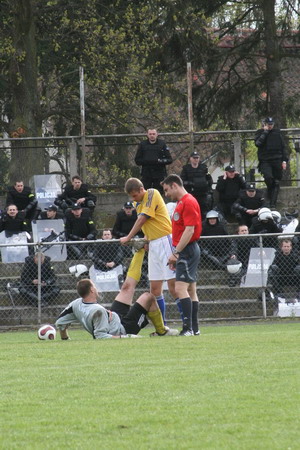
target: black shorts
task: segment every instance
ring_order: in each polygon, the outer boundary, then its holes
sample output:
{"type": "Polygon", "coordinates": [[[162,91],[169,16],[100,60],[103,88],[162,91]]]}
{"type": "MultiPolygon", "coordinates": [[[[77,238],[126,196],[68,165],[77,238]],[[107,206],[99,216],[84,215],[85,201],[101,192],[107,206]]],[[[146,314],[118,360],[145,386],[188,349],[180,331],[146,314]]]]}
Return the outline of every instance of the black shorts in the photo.
{"type": "Polygon", "coordinates": [[[200,249],[197,242],[194,241],[186,246],[179,254],[178,259],[176,263],[176,281],[181,281],[187,283],[191,283],[196,282],[197,278],[197,268],[200,261],[200,249]]]}
{"type": "Polygon", "coordinates": [[[120,316],[121,322],[125,329],[127,334],[138,334],[140,330],[146,326],[149,322],[146,316],[147,312],[139,303],[136,303],[130,307],[130,306],[123,303],[115,300],[112,305],[111,311],[115,312],[120,316]]]}

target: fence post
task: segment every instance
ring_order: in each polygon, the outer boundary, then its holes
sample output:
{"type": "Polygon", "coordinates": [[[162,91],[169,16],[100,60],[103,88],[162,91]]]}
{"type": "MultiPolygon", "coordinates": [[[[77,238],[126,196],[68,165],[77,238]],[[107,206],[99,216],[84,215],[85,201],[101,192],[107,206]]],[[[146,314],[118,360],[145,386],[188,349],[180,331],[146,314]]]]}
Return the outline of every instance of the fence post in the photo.
{"type": "Polygon", "coordinates": [[[38,323],[40,326],[41,322],[41,290],[42,286],[41,267],[41,262],[42,258],[41,247],[39,243],[38,245],[38,287],[38,323]]]}
{"type": "Polygon", "coordinates": [[[263,250],[263,239],[261,235],[260,234],[259,239],[260,254],[261,268],[261,276],[262,296],[262,306],[263,318],[267,319],[266,318],[267,316],[266,301],[266,283],[264,275],[264,269],[263,250]]]}
{"type": "Polygon", "coordinates": [[[70,176],[71,178],[76,175],[78,174],[77,161],[77,145],[75,140],[73,138],[69,144],[69,156],[70,172],[70,176]]]}
{"type": "Polygon", "coordinates": [[[240,174],[242,169],[241,164],[241,137],[238,136],[233,138],[234,154],[234,164],[236,169],[240,174]]]}

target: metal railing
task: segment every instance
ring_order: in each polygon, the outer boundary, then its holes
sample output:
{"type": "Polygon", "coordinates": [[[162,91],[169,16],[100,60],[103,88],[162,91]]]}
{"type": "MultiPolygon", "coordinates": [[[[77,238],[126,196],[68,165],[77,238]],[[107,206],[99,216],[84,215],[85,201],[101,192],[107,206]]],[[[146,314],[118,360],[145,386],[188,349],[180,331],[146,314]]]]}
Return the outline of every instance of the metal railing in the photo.
{"type": "MultiPolygon", "coordinates": [[[[17,327],[45,323],[53,323],[65,306],[77,297],[76,284],[79,279],[89,277],[95,282],[100,293],[100,302],[108,308],[121,288],[132,257],[131,248],[121,247],[118,240],[98,241],[70,241],[5,244],[0,245],[2,260],[0,264],[0,328],[17,327]],[[74,259],[74,251],[75,246],[81,252],[77,254],[80,259],[74,259]],[[28,256],[22,255],[23,261],[18,260],[20,253],[25,250],[28,256]],[[115,261],[113,269],[105,265],[111,261],[115,261]],[[52,247],[52,257],[46,257],[52,247]],[[57,251],[53,253],[55,247],[57,251]]],[[[198,268],[197,289],[199,300],[199,321],[246,319],[300,315],[300,303],[298,303],[300,284],[299,266],[295,263],[299,254],[298,233],[286,235],[278,234],[236,236],[238,235],[206,237],[200,238],[201,260],[198,268]],[[279,245],[282,239],[292,240],[294,258],[286,259],[293,262],[293,266],[286,266],[282,273],[274,265],[274,257],[280,252],[279,245]]],[[[142,269],[142,277],[137,286],[133,301],[143,292],[149,290],[149,282],[147,276],[147,257],[145,257],[142,269]]],[[[180,320],[175,301],[165,289],[168,322],[180,320]]]]}

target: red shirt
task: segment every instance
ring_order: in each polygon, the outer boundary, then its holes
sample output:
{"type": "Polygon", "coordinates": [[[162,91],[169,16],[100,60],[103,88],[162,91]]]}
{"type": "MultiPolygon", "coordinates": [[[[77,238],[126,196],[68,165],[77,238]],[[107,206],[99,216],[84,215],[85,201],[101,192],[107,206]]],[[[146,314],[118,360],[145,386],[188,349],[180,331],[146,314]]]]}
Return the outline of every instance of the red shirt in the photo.
{"type": "Polygon", "coordinates": [[[199,205],[197,201],[191,194],[187,193],[177,203],[172,219],[172,236],[173,246],[177,245],[184,231],[187,226],[194,226],[194,232],[190,242],[195,241],[199,239],[202,231],[202,227],[201,214],[199,205]]]}

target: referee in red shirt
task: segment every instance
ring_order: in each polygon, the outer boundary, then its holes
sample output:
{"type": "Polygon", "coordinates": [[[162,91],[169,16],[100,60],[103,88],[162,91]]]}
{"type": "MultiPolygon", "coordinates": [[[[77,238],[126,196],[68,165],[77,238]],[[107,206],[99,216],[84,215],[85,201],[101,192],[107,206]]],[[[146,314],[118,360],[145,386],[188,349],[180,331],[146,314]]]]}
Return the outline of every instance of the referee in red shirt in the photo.
{"type": "Polygon", "coordinates": [[[182,179],[177,175],[171,174],[161,182],[166,196],[172,200],[177,202],[172,219],[172,241],[174,248],[173,254],[169,258],[168,263],[171,268],[176,266],[176,273],[175,292],[181,306],[183,319],[183,328],[179,335],[186,336],[191,336],[200,334],[198,327],[198,300],[196,288],[196,281],[197,269],[200,259],[200,250],[197,242],[200,237],[202,229],[202,225],[200,208],[196,199],[184,189],[182,179]]]}

